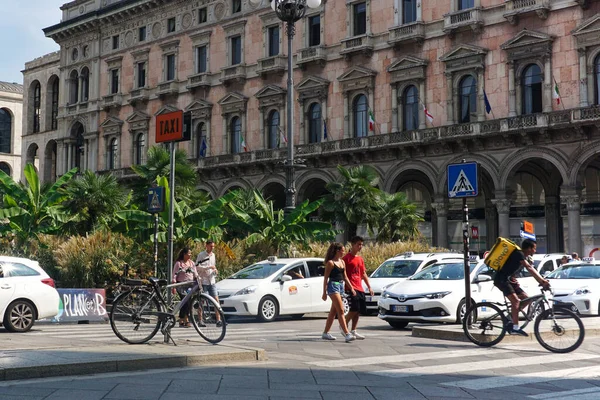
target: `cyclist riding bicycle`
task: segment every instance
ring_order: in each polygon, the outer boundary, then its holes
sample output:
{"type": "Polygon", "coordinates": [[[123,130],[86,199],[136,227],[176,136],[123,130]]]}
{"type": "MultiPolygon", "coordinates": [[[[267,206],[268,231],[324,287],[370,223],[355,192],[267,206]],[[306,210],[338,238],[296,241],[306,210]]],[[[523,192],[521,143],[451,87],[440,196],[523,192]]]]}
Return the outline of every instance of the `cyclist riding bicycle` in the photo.
{"type": "Polygon", "coordinates": [[[521,307],[521,300],[529,297],[520,286],[515,276],[523,267],[529,272],[544,289],[549,289],[550,285],[549,281],[543,278],[535,269],[527,258],[533,256],[536,251],[536,242],[529,239],[524,239],[521,245],[521,251],[517,250],[513,251],[502,268],[496,274],[494,280],[494,285],[499,288],[510,301],[512,322],[507,324],[507,333],[525,336],[529,336],[519,325],[519,311],[521,307]]]}

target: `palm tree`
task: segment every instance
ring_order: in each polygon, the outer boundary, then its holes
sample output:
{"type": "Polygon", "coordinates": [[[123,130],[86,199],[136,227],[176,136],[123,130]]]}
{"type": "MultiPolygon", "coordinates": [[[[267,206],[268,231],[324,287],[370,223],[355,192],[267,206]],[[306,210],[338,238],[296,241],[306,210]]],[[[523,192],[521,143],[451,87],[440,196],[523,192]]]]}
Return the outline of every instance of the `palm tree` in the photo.
{"type": "Polygon", "coordinates": [[[377,225],[377,216],[379,209],[380,196],[381,192],[378,187],[379,181],[379,175],[375,169],[367,165],[363,165],[347,169],[339,165],[337,167],[342,179],[336,182],[331,182],[326,185],[327,190],[331,193],[325,196],[323,205],[325,212],[325,216],[333,220],[346,226],[348,236],[352,236],[356,230],[356,226],[360,224],[366,224],[372,232],[377,225]]]}
{"type": "Polygon", "coordinates": [[[24,169],[25,183],[17,183],[9,176],[0,169],[0,190],[3,194],[2,199],[2,207],[0,207],[0,219],[7,223],[0,223],[0,234],[14,235],[17,246],[26,246],[30,239],[37,239],[39,234],[54,234],[60,231],[63,224],[68,222],[70,218],[69,214],[62,208],[62,203],[66,198],[66,194],[59,189],[68,184],[77,171],[76,167],[63,175],[53,184],[42,184],[35,168],[32,164],[27,164],[24,169]]]}
{"type": "Polygon", "coordinates": [[[377,240],[380,242],[388,242],[413,239],[419,235],[418,225],[423,219],[417,210],[416,204],[410,203],[405,193],[401,192],[390,194],[383,192],[381,194],[380,211],[378,214],[378,231],[377,240]]]}
{"type": "Polygon", "coordinates": [[[87,233],[93,231],[102,226],[109,226],[116,217],[116,212],[125,208],[130,199],[130,194],[123,190],[115,177],[111,174],[98,175],[91,171],[87,170],[82,175],[71,181],[63,190],[67,197],[64,206],[75,218],[69,225],[68,229],[73,232],[83,236],[87,233]]]}

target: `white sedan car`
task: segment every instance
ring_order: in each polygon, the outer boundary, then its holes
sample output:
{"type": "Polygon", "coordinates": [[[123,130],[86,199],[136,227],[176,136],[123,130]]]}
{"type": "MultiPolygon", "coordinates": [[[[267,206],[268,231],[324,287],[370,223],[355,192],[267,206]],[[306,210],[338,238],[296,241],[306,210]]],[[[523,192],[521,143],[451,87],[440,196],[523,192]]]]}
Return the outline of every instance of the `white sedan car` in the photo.
{"type": "Polygon", "coordinates": [[[31,329],[36,320],[56,316],[59,311],[59,296],[54,286],[54,282],[39,265],[36,261],[20,258],[0,256],[0,309],[1,321],[6,330],[14,332],[25,332],[31,329]]]}
{"type": "MultiPolygon", "coordinates": [[[[466,310],[464,296],[465,292],[464,283],[464,263],[448,260],[430,266],[422,270],[408,279],[390,286],[385,289],[378,303],[380,318],[386,321],[394,328],[404,328],[410,322],[460,322],[466,310]]],[[[502,302],[503,298],[501,291],[494,286],[492,279],[495,272],[481,262],[476,265],[470,263],[471,295],[473,302],[487,301],[502,302]]]]}
{"type": "Polygon", "coordinates": [[[274,320],[280,315],[290,315],[295,318],[301,318],[305,313],[320,312],[328,312],[331,305],[330,299],[322,301],[324,261],[322,258],[283,258],[269,257],[269,259],[246,267],[230,277],[217,283],[220,303],[225,314],[239,316],[256,316],[259,320],[268,322],[274,320]]]}
{"type": "Polygon", "coordinates": [[[574,305],[581,315],[600,315],[600,263],[594,260],[583,259],[587,261],[579,262],[571,262],[557,269],[545,277],[549,280],[554,292],[554,299],[574,305]]]}

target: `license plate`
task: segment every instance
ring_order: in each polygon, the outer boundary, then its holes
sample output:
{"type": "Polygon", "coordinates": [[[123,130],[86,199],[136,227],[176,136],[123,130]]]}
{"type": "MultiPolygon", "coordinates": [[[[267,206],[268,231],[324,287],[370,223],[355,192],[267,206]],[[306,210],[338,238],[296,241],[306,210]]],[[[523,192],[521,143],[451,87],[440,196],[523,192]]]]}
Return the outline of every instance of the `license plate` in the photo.
{"type": "Polygon", "coordinates": [[[372,302],[374,301],[374,297],[372,296],[365,296],[365,300],[368,302],[372,302]]]}
{"type": "Polygon", "coordinates": [[[392,307],[392,311],[395,312],[404,312],[402,313],[408,312],[408,306],[402,305],[393,305],[392,307]]]}

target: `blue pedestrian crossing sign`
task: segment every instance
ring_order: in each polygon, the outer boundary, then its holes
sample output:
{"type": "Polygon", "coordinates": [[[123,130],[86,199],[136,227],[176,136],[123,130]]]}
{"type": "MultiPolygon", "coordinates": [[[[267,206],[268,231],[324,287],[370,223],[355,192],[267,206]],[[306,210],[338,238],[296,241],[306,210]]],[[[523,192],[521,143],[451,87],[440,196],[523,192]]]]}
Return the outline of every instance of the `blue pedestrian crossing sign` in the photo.
{"type": "Polygon", "coordinates": [[[469,163],[451,164],[447,166],[448,188],[448,197],[451,198],[476,197],[478,194],[478,174],[477,163],[473,162],[469,163]]]}

